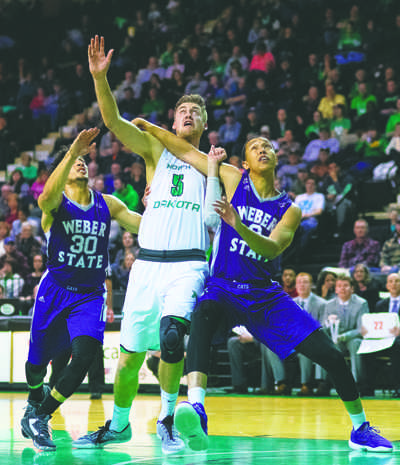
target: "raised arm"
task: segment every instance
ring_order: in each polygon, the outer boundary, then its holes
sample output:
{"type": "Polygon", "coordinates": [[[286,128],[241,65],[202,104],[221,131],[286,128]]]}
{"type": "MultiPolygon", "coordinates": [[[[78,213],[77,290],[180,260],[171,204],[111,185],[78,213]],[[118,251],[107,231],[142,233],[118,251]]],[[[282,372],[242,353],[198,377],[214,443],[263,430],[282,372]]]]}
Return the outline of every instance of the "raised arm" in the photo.
{"type": "Polygon", "coordinates": [[[269,237],[264,236],[252,230],[242,223],[239,215],[233,206],[224,198],[215,202],[215,210],[225,222],[232,226],[253,251],[270,260],[278,256],[289,246],[293,239],[296,230],[301,220],[301,211],[299,207],[293,204],[289,208],[281,219],[272,231],[269,237]]]}
{"type": "Polygon", "coordinates": [[[99,133],[99,128],[93,128],[81,131],[76,138],[66,153],[64,157],[52,173],[47,180],[42,193],[38,199],[38,203],[43,213],[42,218],[42,226],[45,233],[49,229],[52,223],[52,212],[58,208],[62,200],[62,194],[64,190],[67,179],[72,167],[78,158],[82,157],[88,153],[91,144],[94,139],[99,133]]]}
{"type": "MultiPolygon", "coordinates": [[[[202,152],[184,139],[168,131],[140,118],[136,118],[133,122],[136,126],[142,129],[153,136],[160,141],[162,145],[166,147],[168,151],[175,155],[178,158],[191,165],[206,176],[208,175],[208,156],[202,152]]],[[[224,186],[229,200],[232,198],[242,176],[240,170],[233,166],[228,164],[222,163],[219,168],[219,175],[224,186]]]]}
{"type": "Polygon", "coordinates": [[[104,199],[110,211],[112,219],[117,220],[118,224],[128,231],[137,235],[142,216],[139,214],[128,209],[126,205],[121,201],[117,198],[111,195],[103,194],[104,199]]]}
{"type": "Polygon", "coordinates": [[[142,156],[146,163],[147,170],[150,175],[150,180],[163,150],[162,144],[148,133],[142,132],[132,123],[121,117],[117,104],[109,85],[107,78],[107,74],[111,61],[114,50],[110,49],[106,56],[104,49],[104,37],[99,38],[96,34],[95,38],[92,38],[88,47],[88,54],[89,68],[93,78],[97,100],[105,124],[110,131],[127,147],[134,152],[142,156]]]}

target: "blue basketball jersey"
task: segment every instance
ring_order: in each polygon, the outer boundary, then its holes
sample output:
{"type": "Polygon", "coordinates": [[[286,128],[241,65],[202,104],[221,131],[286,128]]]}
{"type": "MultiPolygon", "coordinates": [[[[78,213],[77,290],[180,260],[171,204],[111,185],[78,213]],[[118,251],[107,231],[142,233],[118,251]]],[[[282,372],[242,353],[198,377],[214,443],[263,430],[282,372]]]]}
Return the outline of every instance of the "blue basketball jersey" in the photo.
{"type": "MultiPolygon", "coordinates": [[[[222,221],[216,233],[213,244],[213,250],[210,262],[210,276],[242,282],[268,279],[275,276],[280,270],[280,257],[269,260],[254,252],[232,227],[222,221]]],[[[254,231],[264,236],[268,236],[290,206],[292,202],[286,193],[282,193],[275,197],[264,199],[259,196],[247,172],[244,173],[230,203],[236,208],[243,223],[254,231]]]]}
{"type": "Polygon", "coordinates": [[[47,267],[52,278],[60,285],[68,290],[80,292],[86,289],[103,286],[108,266],[108,247],[111,217],[108,207],[102,195],[96,191],[91,191],[91,201],[89,205],[83,206],[73,201],[63,194],[63,199],[57,211],[54,215],[54,221],[47,235],[47,250],[48,260],[47,267]]]}

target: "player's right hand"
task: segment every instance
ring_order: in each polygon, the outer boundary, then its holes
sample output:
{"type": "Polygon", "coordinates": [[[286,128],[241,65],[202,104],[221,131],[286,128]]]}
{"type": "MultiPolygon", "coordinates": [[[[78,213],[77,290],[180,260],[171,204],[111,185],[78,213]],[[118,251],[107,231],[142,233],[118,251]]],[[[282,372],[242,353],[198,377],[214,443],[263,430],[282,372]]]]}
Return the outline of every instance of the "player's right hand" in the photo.
{"type": "Polygon", "coordinates": [[[94,79],[95,78],[105,76],[109,68],[114,50],[112,48],[105,56],[104,47],[104,39],[103,35],[99,40],[99,35],[96,35],[95,38],[92,38],[88,47],[88,53],[89,69],[94,79]]]}
{"type": "Polygon", "coordinates": [[[100,128],[91,128],[86,130],[82,130],[75,139],[72,144],[69,150],[70,155],[75,159],[85,156],[89,151],[92,143],[94,139],[100,132],[100,128]]]}

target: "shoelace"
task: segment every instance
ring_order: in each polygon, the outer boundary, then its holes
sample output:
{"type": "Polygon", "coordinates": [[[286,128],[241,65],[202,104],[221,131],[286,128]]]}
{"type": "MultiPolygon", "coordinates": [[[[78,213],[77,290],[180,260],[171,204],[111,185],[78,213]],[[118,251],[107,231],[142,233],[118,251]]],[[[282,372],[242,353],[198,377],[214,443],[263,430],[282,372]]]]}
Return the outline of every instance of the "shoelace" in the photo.
{"type": "Polygon", "coordinates": [[[362,437],[363,438],[367,437],[372,433],[376,435],[381,432],[380,431],[380,430],[375,427],[368,425],[368,426],[365,430],[360,432],[362,437]]]}
{"type": "Polygon", "coordinates": [[[52,431],[50,426],[48,422],[50,418],[49,416],[44,416],[46,417],[38,417],[38,419],[36,423],[38,427],[39,436],[44,436],[42,437],[50,438],[50,432],[52,431]]]}
{"type": "Polygon", "coordinates": [[[103,426],[99,427],[98,431],[95,432],[90,435],[95,437],[95,442],[96,444],[100,443],[101,439],[104,437],[105,433],[109,431],[109,424],[108,422],[103,426]]]}

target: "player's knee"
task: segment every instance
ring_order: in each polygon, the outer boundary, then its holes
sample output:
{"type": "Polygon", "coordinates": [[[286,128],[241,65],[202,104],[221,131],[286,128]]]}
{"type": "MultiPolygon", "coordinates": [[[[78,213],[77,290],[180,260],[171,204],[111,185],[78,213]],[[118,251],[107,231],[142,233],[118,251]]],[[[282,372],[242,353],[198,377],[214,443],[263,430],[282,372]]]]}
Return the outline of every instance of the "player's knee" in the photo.
{"type": "Polygon", "coordinates": [[[43,365],[35,365],[28,361],[27,361],[25,365],[25,369],[26,377],[28,385],[32,387],[37,386],[42,383],[47,371],[47,366],[43,365]]]}
{"type": "Polygon", "coordinates": [[[187,331],[186,325],[172,317],[166,316],[161,319],[160,326],[160,337],[161,359],[167,363],[177,363],[183,359],[184,355],[184,337],[187,331]]]}

